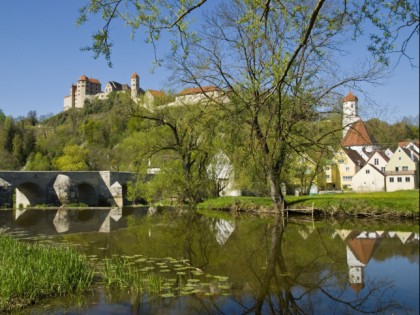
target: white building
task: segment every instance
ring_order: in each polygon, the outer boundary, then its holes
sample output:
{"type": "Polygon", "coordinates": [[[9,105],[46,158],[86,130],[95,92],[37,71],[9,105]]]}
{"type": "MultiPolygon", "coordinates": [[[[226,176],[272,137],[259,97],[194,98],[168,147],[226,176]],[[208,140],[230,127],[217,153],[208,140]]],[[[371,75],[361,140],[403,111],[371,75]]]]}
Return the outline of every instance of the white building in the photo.
{"type": "Polygon", "coordinates": [[[403,147],[398,147],[389,161],[385,168],[386,182],[386,191],[409,190],[418,188],[419,174],[418,163],[419,161],[417,157],[415,152],[403,147]]]}
{"type": "Polygon", "coordinates": [[[385,168],[389,160],[388,156],[384,152],[380,151],[376,151],[370,158],[367,163],[367,164],[362,167],[353,177],[352,187],[354,191],[359,192],[366,192],[385,191],[385,168]]]}

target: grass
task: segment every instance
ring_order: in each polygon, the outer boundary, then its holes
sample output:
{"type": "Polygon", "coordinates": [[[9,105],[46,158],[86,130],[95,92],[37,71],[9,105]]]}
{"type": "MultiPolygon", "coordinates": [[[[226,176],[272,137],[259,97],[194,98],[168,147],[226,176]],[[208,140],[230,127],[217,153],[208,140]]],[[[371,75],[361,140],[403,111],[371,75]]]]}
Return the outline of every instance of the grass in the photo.
{"type": "Polygon", "coordinates": [[[0,313],[9,311],[33,304],[45,297],[57,296],[84,291],[90,286],[93,280],[93,273],[86,258],[69,249],[37,244],[32,244],[20,242],[9,237],[0,235],[0,313]]]}
{"type": "MultiPolygon", "coordinates": [[[[374,216],[384,216],[415,217],[419,217],[419,190],[409,190],[405,191],[365,193],[347,193],[329,194],[306,196],[286,196],[286,200],[289,208],[304,208],[312,207],[312,203],[315,209],[322,211],[326,215],[374,216]]],[[[200,210],[212,209],[213,210],[240,210],[245,211],[256,210],[261,211],[273,209],[272,203],[270,197],[219,197],[221,198],[207,200],[198,206],[200,210]]]]}

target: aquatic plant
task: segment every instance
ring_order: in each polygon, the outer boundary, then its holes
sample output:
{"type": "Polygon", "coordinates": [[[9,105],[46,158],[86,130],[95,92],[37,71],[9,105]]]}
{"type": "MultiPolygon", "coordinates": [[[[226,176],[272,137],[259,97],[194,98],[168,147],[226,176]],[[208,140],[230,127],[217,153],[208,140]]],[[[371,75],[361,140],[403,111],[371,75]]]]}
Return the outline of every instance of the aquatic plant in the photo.
{"type": "Polygon", "coordinates": [[[52,296],[62,295],[86,290],[91,284],[93,280],[93,272],[85,257],[68,248],[64,248],[51,245],[28,243],[17,241],[8,236],[0,236],[0,313],[35,303],[42,298],[52,296]]]}
{"type": "Polygon", "coordinates": [[[153,295],[168,298],[181,295],[200,294],[205,295],[222,294],[228,292],[230,285],[228,277],[210,275],[190,265],[187,259],[183,259],[177,260],[173,258],[169,257],[161,259],[156,258],[144,257],[139,258],[139,254],[132,256],[114,256],[109,259],[104,259],[101,273],[103,276],[103,281],[105,285],[111,288],[125,289],[132,292],[153,295]],[[206,282],[202,281],[206,278],[206,282]]]}

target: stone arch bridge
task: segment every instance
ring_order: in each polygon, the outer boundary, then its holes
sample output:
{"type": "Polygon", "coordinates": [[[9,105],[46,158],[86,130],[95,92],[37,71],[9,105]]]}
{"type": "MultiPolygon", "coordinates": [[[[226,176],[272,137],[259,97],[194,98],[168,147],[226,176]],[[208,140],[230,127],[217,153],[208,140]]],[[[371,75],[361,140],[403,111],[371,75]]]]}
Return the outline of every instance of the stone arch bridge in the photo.
{"type": "Polygon", "coordinates": [[[126,193],[127,183],[136,179],[136,173],[126,172],[98,171],[76,171],[72,172],[50,171],[0,171],[0,207],[13,207],[13,197],[14,191],[16,197],[15,208],[26,208],[41,204],[58,206],[76,203],[81,203],[91,206],[116,206],[121,207],[127,203],[126,193]]]}

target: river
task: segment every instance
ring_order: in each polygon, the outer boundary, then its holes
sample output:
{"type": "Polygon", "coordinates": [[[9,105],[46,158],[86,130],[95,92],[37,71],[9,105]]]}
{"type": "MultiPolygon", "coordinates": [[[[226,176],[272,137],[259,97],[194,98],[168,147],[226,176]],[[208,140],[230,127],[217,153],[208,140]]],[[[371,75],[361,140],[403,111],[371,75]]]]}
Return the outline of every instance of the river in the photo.
{"type": "Polygon", "coordinates": [[[23,241],[53,243],[71,246],[98,262],[114,257],[124,257],[146,270],[188,284],[196,283],[194,289],[186,287],[172,294],[140,294],[128,289],[114,289],[95,284],[85,295],[47,299],[40,304],[15,313],[17,314],[230,314],[277,314],[281,313],[304,314],[347,314],[378,313],[419,314],[419,222],[388,220],[374,221],[361,219],[341,220],[330,218],[313,219],[303,216],[290,217],[286,220],[272,216],[232,215],[228,213],[212,212],[201,215],[171,210],[142,207],[129,209],[54,209],[0,210],[0,233],[8,234],[23,241]],[[189,268],[186,272],[175,272],[178,261],[184,262],[189,268]]]}

